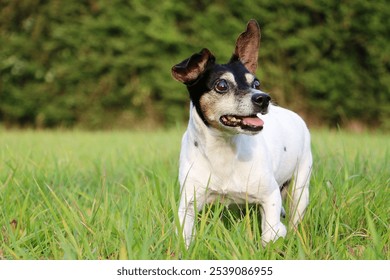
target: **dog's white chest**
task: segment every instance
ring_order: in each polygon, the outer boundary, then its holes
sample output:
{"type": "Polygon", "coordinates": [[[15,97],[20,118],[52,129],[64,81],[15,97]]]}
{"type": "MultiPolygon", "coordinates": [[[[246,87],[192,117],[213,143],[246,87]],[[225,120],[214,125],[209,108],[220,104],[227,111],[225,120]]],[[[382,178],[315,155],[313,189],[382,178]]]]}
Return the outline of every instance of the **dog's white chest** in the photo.
{"type": "Polygon", "coordinates": [[[269,184],[272,172],[268,165],[264,165],[266,153],[259,153],[259,148],[258,141],[254,141],[254,137],[244,137],[242,136],[227,145],[222,138],[221,143],[217,138],[206,146],[196,145],[191,146],[191,142],[196,142],[196,139],[192,139],[190,135],[184,135],[183,144],[190,147],[184,149],[184,153],[181,155],[180,180],[186,187],[186,189],[199,191],[204,193],[206,202],[211,202],[217,198],[230,202],[239,203],[243,203],[247,201],[251,203],[260,203],[259,199],[262,189],[269,184]]]}

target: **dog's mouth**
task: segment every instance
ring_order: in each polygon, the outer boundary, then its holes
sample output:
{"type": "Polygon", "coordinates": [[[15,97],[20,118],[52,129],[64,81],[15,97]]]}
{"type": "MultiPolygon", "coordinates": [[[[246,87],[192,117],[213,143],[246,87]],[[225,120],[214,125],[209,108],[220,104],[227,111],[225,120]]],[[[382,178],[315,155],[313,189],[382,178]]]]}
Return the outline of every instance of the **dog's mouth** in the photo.
{"type": "Polygon", "coordinates": [[[260,131],[263,129],[264,121],[257,116],[256,115],[246,116],[228,115],[224,115],[220,117],[220,122],[224,125],[230,127],[239,127],[244,130],[253,131],[260,131]]]}

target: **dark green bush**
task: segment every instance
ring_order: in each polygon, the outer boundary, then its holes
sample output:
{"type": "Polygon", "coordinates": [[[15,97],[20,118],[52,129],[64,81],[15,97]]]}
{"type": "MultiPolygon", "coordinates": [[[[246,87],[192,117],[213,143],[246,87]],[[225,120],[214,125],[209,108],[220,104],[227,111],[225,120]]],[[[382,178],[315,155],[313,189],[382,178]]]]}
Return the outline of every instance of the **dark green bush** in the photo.
{"type": "Polygon", "coordinates": [[[185,1],[106,1],[102,0],[76,1],[5,0],[0,2],[0,122],[7,126],[106,128],[170,125],[187,120],[188,97],[184,87],[172,79],[170,73],[171,66],[205,47],[215,53],[219,62],[226,62],[233,51],[235,39],[250,18],[257,19],[262,29],[259,76],[263,82],[264,90],[269,91],[277,103],[297,110],[309,121],[332,126],[356,123],[367,126],[390,128],[390,94],[390,27],[387,22],[390,17],[390,7],[384,0],[372,1],[361,0],[349,1],[287,1],[277,0],[255,1],[244,0],[216,1],[195,0],[185,1]]]}

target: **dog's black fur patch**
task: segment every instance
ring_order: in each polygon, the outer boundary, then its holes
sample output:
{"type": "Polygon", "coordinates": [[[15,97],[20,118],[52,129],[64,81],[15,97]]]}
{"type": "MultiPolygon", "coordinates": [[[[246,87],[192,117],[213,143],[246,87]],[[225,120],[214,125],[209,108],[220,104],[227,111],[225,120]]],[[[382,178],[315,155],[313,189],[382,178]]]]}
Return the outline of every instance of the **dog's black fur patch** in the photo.
{"type": "Polygon", "coordinates": [[[233,60],[226,64],[217,64],[213,61],[214,62],[208,64],[205,71],[195,81],[186,84],[191,100],[196,109],[197,112],[207,127],[209,125],[205,117],[200,105],[200,100],[203,95],[209,92],[213,89],[215,83],[219,78],[222,74],[229,72],[233,74],[234,77],[237,84],[237,89],[235,93],[238,95],[243,94],[247,94],[250,87],[246,79],[245,74],[250,73],[246,68],[239,60],[233,60]]]}

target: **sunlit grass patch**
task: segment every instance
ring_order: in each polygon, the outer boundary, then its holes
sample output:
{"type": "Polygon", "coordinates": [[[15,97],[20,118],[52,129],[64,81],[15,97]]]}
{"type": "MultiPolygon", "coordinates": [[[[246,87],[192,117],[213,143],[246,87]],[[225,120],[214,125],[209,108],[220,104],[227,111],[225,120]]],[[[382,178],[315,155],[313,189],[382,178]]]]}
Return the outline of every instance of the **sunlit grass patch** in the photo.
{"type": "Polygon", "coordinates": [[[261,244],[259,206],[244,205],[239,208],[230,207],[218,202],[204,208],[198,215],[196,227],[197,234],[190,248],[186,251],[182,238],[176,235],[178,220],[176,213],[180,194],[177,177],[178,161],[182,129],[173,129],[168,131],[146,132],[101,132],[1,131],[0,148],[0,259],[254,259],[390,259],[389,206],[390,189],[389,150],[388,134],[353,134],[341,132],[312,131],[314,160],[314,166],[310,192],[310,204],[304,220],[295,232],[291,227],[286,237],[264,248],[261,244]]]}

